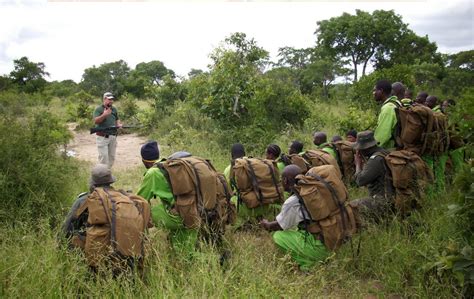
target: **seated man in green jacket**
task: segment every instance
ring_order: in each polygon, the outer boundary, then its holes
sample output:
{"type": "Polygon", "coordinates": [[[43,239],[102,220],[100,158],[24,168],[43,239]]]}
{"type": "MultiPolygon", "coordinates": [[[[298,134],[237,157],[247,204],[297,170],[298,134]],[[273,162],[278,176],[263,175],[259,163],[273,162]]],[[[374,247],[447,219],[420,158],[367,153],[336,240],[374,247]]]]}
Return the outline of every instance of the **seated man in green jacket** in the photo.
{"type": "Polygon", "coordinates": [[[273,160],[277,162],[277,166],[280,173],[282,172],[285,166],[285,164],[281,161],[280,157],[281,153],[281,149],[278,145],[274,144],[271,144],[267,147],[266,152],[266,159],[273,160]]]}
{"type": "Polygon", "coordinates": [[[231,150],[231,155],[232,161],[230,165],[228,165],[224,171],[224,175],[229,183],[232,189],[235,193],[231,200],[237,207],[238,214],[238,218],[235,224],[236,227],[239,228],[246,226],[253,226],[253,224],[256,224],[256,220],[264,217],[273,219],[276,212],[279,208],[279,205],[275,204],[266,205],[260,206],[256,208],[250,209],[244,204],[239,204],[237,196],[237,183],[231,180],[231,169],[233,165],[233,161],[240,158],[246,158],[245,150],[243,144],[237,143],[232,145],[231,150]]]}
{"type": "Polygon", "coordinates": [[[190,253],[194,251],[198,234],[197,230],[189,229],[184,226],[182,218],[177,213],[172,212],[175,202],[175,200],[169,183],[161,169],[156,164],[163,160],[159,160],[159,151],[157,141],[150,141],[142,146],[141,151],[142,161],[147,170],[138,191],[138,195],[150,201],[152,218],[153,222],[156,227],[163,228],[169,231],[169,238],[174,249],[179,252],[184,253],[190,253]]]}
{"type": "Polygon", "coordinates": [[[315,132],[313,136],[313,143],[316,145],[317,149],[320,149],[330,154],[333,158],[337,159],[337,157],[336,153],[334,149],[327,141],[327,137],[326,133],[322,132],[315,132]]]}

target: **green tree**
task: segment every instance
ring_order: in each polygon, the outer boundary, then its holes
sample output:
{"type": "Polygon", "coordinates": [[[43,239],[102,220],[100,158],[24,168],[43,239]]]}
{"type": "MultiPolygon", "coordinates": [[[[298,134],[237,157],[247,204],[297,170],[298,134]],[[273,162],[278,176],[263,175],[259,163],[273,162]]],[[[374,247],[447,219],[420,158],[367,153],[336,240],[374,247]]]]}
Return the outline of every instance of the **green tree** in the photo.
{"type": "Polygon", "coordinates": [[[23,57],[14,61],[14,70],[10,73],[10,77],[12,80],[12,82],[18,86],[20,90],[27,92],[35,92],[43,90],[47,83],[45,79],[46,76],[49,76],[49,73],[45,71],[45,64],[41,62],[37,63],[30,61],[27,57],[23,57]]]}
{"type": "Polygon", "coordinates": [[[126,91],[125,89],[128,77],[130,73],[130,69],[126,62],[120,59],[119,61],[103,64],[98,67],[94,66],[85,70],[80,85],[87,92],[96,96],[101,96],[106,91],[112,92],[118,97],[126,91]]]}
{"type": "Polygon", "coordinates": [[[163,76],[163,81],[162,85],[158,86],[150,86],[147,92],[154,100],[154,108],[159,112],[167,111],[167,107],[168,108],[173,105],[175,101],[182,100],[186,99],[186,91],[185,87],[181,83],[177,81],[169,75],[163,76]]]}
{"type": "Polygon", "coordinates": [[[386,79],[392,82],[402,82],[409,90],[414,90],[415,83],[415,79],[412,67],[407,65],[396,65],[391,68],[376,70],[370,74],[361,78],[359,81],[353,84],[350,95],[351,99],[360,106],[365,108],[370,107],[374,107],[375,103],[372,92],[375,85],[378,80],[386,79]]]}
{"type": "Polygon", "coordinates": [[[392,49],[396,48],[396,45],[408,31],[407,24],[404,24],[400,16],[391,11],[376,10],[372,14],[360,10],[356,10],[356,15],[345,13],[341,16],[317,22],[318,28],[315,33],[318,39],[318,45],[337,59],[348,59],[352,64],[354,79],[357,83],[359,67],[362,66],[362,76],[365,75],[368,64],[377,55],[385,55],[392,49]]]}
{"type": "Polygon", "coordinates": [[[72,80],[65,80],[61,81],[54,81],[49,83],[45,90],[45,94],[62,98],[66,98],[80,91],[79,85],[75,82],[72,80]]]}
{"type": "Polygon", "coordinates": [[[448,66],[452,68],[457,68],[465,70],[474,71],[474,50],[471,50],[467,51],[462,51],[458,53],[448,56],[448,66]]]}
{"type": "Polygon", "coordinates": [[[217,120],[224,127],[231,127],[240,126],[248,121],[250,117],[249,111],[253,111],[256,104],[254,97],[258,76],[262,74],[262,70],[268,64],[268,52],[262,48],[258,47],[254,39],[247,39],[245,33],[236,33],[225,39],[225,44],[221,47],[217,48],[210,56],[214,63],[211,67],[209,82],[209,96],[201,101],[199,105],[204,113],[217,120]]]}
{"type": "Polygon", "coordinates": [[[348,70],[343,67],[344,61],[336,58],[319,46],[312,48],[300,49],[296,49],[289,47],[280,48],[278,56],[281,57],[276,65],[282,67],[286,67],[289,71],[287,74],[293,77],[293,81],[303,94],[309,94],[313,92],[315,88],[321,90],[321,94],[326,100],[329,96],[329,88],[337,77],[349,74],[348,70]]]}
{"type": "Polygon", "coordinates": [[[131,71],[129,76],[127,79],[127,84],[126,88],[128,92],[139,98],[146,96],[146,91],[147,87],[154,86],[163,85],[163,78],[166,76],[173,78],[175,77],[175,72],[165,67],[161,61],[155,60],[148,62],[143,62],[136,65],[135,69],[131,71]]]}
{"type": "Polygon", "coordinates": [[[375,56],[375,63],[374,65],[376,69],[391,67],[396,64],[418,64],[423,63],[442,64],[442,56],[437,51],[437,46],[435,42],[430,42],[427,36],[422,37],[417,35],[411,30],[407,29],[401,37],[401,39],[395,43],[387,45],[389,46],[381,45],[381,46],[375,56]]]}
{"type": "Polygon", "coordinates": [[[4,76],[0,76],[0,91],[3,91],[8,89],[12,87],[12,80],[9,76],[5,75],[4,76]]]}
{"type": "Polygon", "coordinates": [[[469,51],[462,51],[458,53],[450,55],[447,58],[446,66],[445,70],[444,75],[441,82],[441,90],[445,95],[450,96],[458,97],[464,94],[465,90],[467,90],[474,85],[474,49],[469,51]]]}

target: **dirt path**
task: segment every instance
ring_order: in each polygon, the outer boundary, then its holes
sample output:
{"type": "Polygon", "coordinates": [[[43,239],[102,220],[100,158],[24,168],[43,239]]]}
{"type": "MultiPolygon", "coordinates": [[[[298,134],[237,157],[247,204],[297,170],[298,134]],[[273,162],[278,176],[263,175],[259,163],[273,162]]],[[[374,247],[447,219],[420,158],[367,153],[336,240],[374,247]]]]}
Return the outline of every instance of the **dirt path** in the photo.
{"type": "MultiPolygon", "coordinates": [[[[117,146],[116,159],[113,168],[122,170],[131,167],[135,167],[141,165],[140,149],[142,144],[143,144],[148,140],[135,134],[127,134],[125,135],[119,135],[117,141],[117,146]]],[[[74,134],[74,138],[67,147],[68,155],[72,156],[80,160],[87,161],[93,163],[97,163],[98,155],[95,140],[95,134],[90,134],[86,131],[79,131],[81,132],[74,131],[76,124],[72,123],[68,124],[69,128],[74,134]]]]}

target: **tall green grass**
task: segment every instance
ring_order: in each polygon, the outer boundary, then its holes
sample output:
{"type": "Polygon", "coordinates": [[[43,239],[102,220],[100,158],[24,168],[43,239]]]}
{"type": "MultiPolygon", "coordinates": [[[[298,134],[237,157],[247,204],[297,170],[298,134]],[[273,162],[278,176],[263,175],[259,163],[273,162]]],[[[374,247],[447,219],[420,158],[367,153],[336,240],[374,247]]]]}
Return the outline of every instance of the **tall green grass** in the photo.
{"type": "MultiPolygon", "coordinates": [[[[436,198],[426,199],[423,210],[402,221],[395,217],[379,225],[370,225],[350,243],[346,244],[326,262],[306,272],[301,272],[291,258],[282,254],[273,244],[270,233],[264,231],[246,232],[235,232],[229,229],[225,237],[225,247],[231,251],[231,257],[222,267],[219,263],[219,250],[205,244],[190,258],[186,256],[177,256],[170,247],[165,232],[155,228],[150,230],[147,246],[144,278],[140,279],[137,275],[114,278],[108,272],[94,277],[88,270],[83,255],[79,250],[69,250],[58,237],[59,227],[51,225],[47,218],[38,218],[34,223],[3,223],[0,229],[0,298],[75,298],[80,297],[119,298],[162,298],[244,297],[321,298],[326,297],[349,298],[363,298],[371,296],[386,298],[445,298],[462,297],[461,288],[453,276],[437,272],[430,266],[439,259],[440,253],[462,243],[458,229],[459,221],[447,212],[449,206],[453,201],[451,194],[442,194],[436,198]],[[360,240],[360,255],[355,254],[360,240]]],[[[176,107],[176,113],[160,121],[150,138],[156,139],[161,143],[162,156],[166,156],[178,150],[187,150],[196,155],[211,159],[218,170],[223,170],[230,161],[230,151],[220,144],[209,119],[184,107],[176,107]]],[[[325,112],[320,116],[316,112],[300,131],[290,127],[274,140],[285,151],[290,140],[300,139],[306,142],[307,148],[311,143],[311,135],[314,130],[328,131],[328,135],[336,133],[336,126],[332,119],[346,115],[344,109],[322,103],[320,109],[325,112]]],[[[77,173],[69,173],[67,180],[74,176],[75,184],[68,184],[69,189],[60,194],[67,197],[66,202],[71,202],[78,193],[87,190],[87,177],[89,173],[89,164],[76,167],[77,173]]],[[[113,173],[118,179],[114,187],[137,191],[145,168],[137,167],[113,173]]],[[[366,190],[350,188],[351,200],[365,196],[366,190]]],[[[263,156],[266,144],[261,144],[258,149],[247,154],[255,156],[263,156]]],[[[56,217],[61,218],[66,214],[67,209],[57,210],[56,217]]]]}
{"type": "MultiPolygon", "coordinates": [[[[426,202],[423,210],[402,221],[395,217],[382,225],[370,225],[350,243],[346,244],[325,263],[317,266],[308,272],[301,272],[289,256],[285,256],[274,246],[270,234],[264,231],[246,232],[233,232],[230,228],[226,234],[226,247],[232,252],[231,257],[222,267],[219,263],[219,251],[205,244],[191,259],[187,256],[176,256],[168,243],[165,232],[155,228],[150,231],[147,249],[145,276],[143,280],[135,276],[125,276],[114,279],[109,273],[95,277],[88,271],[82,252],[68,249],[57,238],[58,229],[51,229],[47,222],[39,222],[35,228],[27,225],[5,226],[0,229],[1,240],[0,245],[0,295],[5,298],[34,297],[49,298],[68,297],[146,297],[196,298],[209,297],[347,297],[356,298],[371,295],[386,297],[444,298],[461,297],[461,291],[452,277],[439,276],[425,269],[427,264],[433,261],[441,250],[457,240],[454,222],[444,211],[451,200],[447,195],[426,202]],[[360,255],[355,255],[360,238],[360,255]]],[[[118,173],[117,187],[135,184],[136,178],[128,173],[118,173]]]]}

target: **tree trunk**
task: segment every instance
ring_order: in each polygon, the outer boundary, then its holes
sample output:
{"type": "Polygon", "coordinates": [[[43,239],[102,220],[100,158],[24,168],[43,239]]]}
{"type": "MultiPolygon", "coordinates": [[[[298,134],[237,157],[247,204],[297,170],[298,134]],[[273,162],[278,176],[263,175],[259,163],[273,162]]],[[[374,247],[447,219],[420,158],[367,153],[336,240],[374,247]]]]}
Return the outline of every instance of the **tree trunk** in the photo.
{"type": "Polygon", "coordinates": [[[352,60],[354,67],[354,82],[352,83],[356,83],[358,79],[357,63],[357,62],[353,54],[350,56],[352,56],[352,60]]]}

